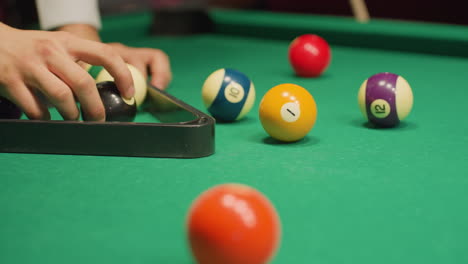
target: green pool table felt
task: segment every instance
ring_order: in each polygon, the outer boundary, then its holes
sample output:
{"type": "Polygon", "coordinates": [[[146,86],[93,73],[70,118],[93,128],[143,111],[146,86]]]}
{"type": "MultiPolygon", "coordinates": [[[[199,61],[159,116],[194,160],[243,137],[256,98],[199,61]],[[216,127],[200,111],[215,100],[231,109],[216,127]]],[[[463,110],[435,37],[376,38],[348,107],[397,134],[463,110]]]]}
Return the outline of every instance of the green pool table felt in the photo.
{"type": "MultiPolygon", "coordinates": [[[[0,153],[0,263],[127,263],[193,263],[186,242],[185,218],[190,204],[202,191],[217,184],[231,182],[244,183],[259,189],[274,203],[281,217],[283,232],[281,247],[272,263],[420,263],[429,264],[468,263],[468,162],[468,123],[463,113],[466,107],[468,59],[462,54],[449,56],[398,49],[382,49],[352,45],[353,39],[331,41],[333,61],[324,76],[313,79],[298,78],[293,74],[287,60],[287,50],[290,40],[271,37],[282,18],[281,14],[218,11],[213,14],[220,25],[228,18],[242,23],[251,19],[271,26],[271,36],[254,37],[248,31],[243,35],[230,29],[210,34],[176,37],[161,37],[144,35],[150,17],[148,13],[108,18],[103,25],[111,27],[121,25],[125,33],[120,35],[103,32],[105,39],[111,41],[117,39],[131,46],[160,48],[170,56],[174,79],[168,92],[206,113],[201,97],[201,87],[206,77],[216,69],[226,67],[238,69],[248,75],[255,84],[257,95],[256,105],[243,121],[216,125],[216,154],[200,159],[169,159],[0,153]],[[317,102],[318,118],[315,126],[305,139],[293,144],[280,144],[268,137],[258,119],[258,103],[268,89],[280,83],[294,83],[307,88],[317,102]],[[415,101],[413,111],[400,127],[393,129],[374,129],[367,127],[357,104],[357,92],[362,82],[372,74],[387,71],[402,75],[412,85],[415,101]],[[129,30],[133,23],[140,25],[137,30],[129,30]]],[[[389,31],[396,35],[400,31],[415,36],[419,31],[448,28],[452,33],[441,33],[440,41],[463,44],[467,37],[456,37],[467,29],[456,26],[420,25],[407,22],[377,21],[375,27],[390,25],[389,31]]],[[[294,22],[295,16],[286,16],[285,25],[303,30],[303,22],[294,22]]],[[[312,15],[308,20],[313,28],[323,28],[312,15]]],[[[337,23],[344,18],[328,18],[326,23],[337,23]]],[[[361,26],[369,29],[368,34],[380,34],[371,30],[373,23],[361,26]]],[[[136,121],[147,121],[148,116],[140,114],[136,121]]]]}

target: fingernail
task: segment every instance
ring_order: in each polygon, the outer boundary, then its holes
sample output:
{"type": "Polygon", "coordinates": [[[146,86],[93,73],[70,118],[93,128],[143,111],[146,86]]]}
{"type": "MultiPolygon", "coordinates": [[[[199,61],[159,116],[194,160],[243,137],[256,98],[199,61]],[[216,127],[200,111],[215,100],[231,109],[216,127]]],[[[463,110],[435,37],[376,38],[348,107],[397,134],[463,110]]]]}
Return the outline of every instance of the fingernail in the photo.
{"type": "Polygon", "coordinates": [[[129,100],[133,98],[135,93],[135,89],[133,85],[127,90],[125,97],[125,99],[129,100]]]}

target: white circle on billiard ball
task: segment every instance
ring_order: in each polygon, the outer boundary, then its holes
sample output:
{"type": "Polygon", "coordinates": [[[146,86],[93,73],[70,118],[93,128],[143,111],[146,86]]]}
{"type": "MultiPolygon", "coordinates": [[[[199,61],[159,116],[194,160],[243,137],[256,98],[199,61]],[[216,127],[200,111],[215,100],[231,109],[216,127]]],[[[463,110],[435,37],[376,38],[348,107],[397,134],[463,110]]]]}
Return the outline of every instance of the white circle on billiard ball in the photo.
{"type": "Polygon", "coordinates": [[[291,123],[297,121],[299,118],[301,113],[299,104],[296,102],[289,102],[284,104],[283,105],[280,111],[282,119],[287,122],[291,123]]]}
{"type": "Polygon", "coordinates": [[[135,97],[133,97],[130,99],[126,99],[123,97],[122,96],[123,101],[128,105],[131,105],[135,104],[135,97]]]}
{"type": "Polygon", "coordinates": [[[237,103],[241,101],[243,99],[244,95],[244,90],[242,86],[236,82],[232,81],[226,86],[226,87],[224,91],[225,98],[231,103],[237,103]]]}
{"type": "Polygon", "coordinates": [[[381,99],[377,99],[372,102],[370,106],[371,110],[373,116],[377,118],[384,118],[388,116],[390,114],[391,110],[390,104],[385,100],[381,99]]]}

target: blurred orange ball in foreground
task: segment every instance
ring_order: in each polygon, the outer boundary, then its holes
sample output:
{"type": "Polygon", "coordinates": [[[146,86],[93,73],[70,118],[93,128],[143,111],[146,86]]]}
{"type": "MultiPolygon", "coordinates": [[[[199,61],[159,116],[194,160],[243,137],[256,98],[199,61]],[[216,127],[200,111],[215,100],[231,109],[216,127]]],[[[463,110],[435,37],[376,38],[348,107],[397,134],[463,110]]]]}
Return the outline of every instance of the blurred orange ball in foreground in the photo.
{"type": "Polygon", "coordinates": [[[216,186],[202,193],[193,203],[188,216],[188,237],[193,256],[199,264],[261,264],[268,263],[274,255],[279,244],[281,230],[279,217],[275,209],[268,199],[258,191],[248,186],[239,184],[226,184],[216,186]]]}

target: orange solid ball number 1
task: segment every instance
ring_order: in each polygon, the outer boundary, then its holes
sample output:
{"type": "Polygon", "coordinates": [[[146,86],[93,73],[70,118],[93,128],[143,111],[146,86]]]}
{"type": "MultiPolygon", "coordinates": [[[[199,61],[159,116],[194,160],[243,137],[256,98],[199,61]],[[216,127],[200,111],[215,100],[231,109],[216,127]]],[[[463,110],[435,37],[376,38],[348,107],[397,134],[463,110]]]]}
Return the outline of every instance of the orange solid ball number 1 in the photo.
{"type": "Polygon", "coordinates": [[[212,188],[200,195],[194,202],[189,212],[188,219],[188,237],[192,253],[198,264],[266,264],[271,260],[275,253],[280,241],[280,222],[277,212],[267,198],[258,191],[246,185],[234,184],[224,184],[212,188]]]}
{"type": "Polygon", "coordinates": [[[317,116],[317,107],[314,99],[310,93],[303,87],[293,84],[281,84],[270,89],[263,97],[259,109],[259,116],[263,127],[270,136],[278,140],[286,142],[292,142],[297,141],[305,137],[315,124],[317,116]]]}

